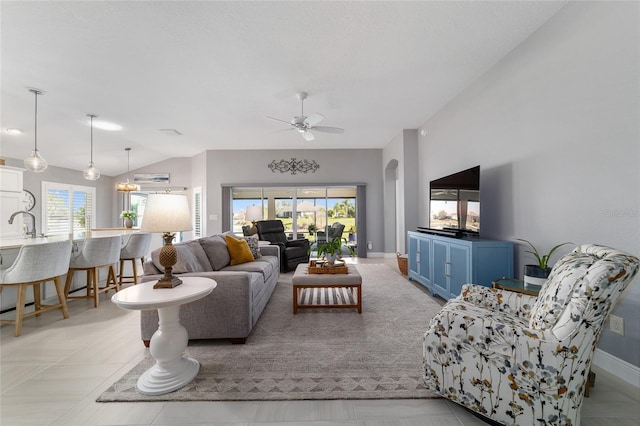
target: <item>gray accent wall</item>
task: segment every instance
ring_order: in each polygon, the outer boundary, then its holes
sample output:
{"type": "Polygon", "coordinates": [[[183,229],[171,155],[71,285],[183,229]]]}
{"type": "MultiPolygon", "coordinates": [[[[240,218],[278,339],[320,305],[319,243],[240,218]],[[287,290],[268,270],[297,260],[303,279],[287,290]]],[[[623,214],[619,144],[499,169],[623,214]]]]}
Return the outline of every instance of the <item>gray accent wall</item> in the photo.
{"type": "MultiPolygon", "coordinates": [[[[481,233],[484,237],[511,240],[526,238],[544,251],[567,240],[576,243],[601,243],[640,256],[640,145],[639,116],[640,6],[638,2],[570,2],[562,10],[488,72],[459,95],[420,128],[427,132],[419,141],[420,173],[420,194],[426,193],[430,180],[480,164],[481,168],[481,233]]],[[[624,293],[613,313],[624,318],[625,336],[618,336],[605,329],[599,344],[600,349],[635,366],[640,366],[640,291],[637,278],[624,293]]],[[[519,243],[515,268],[521,278],[523,265],[533,260],[519,243]]],[[[421,204],[420,215],[421,223],[427,223],[427,207],[421,204]]],[[[552,261],[569,250],[569,246],[559,249],[552,261]]]]}
{"type": "Polygon", "coordinates": [[[307,185],[366,184],[366,216],[367,220],[366,239],[372,242],[372,249],[368,251],[368,256],[381,255],[384,249],[383,218],[383,184],[380,172],[382,161],[382,150],[376,149],[364,150],[257,150],[247,151],[243,150],[207,151],[207,162],[206,173],[207,177],[205,217],[207,217],[206,230],[210,234],[223,231],[222,192],[221,185],[270,186],[302,186],[307,185]],[[271,161],[290,160],[292,159],[316,161],[320,166],[316,172],[300,173],[293,174],[289,173],[272,172],[267,166],[271,161]],[[212,215],[217,215],[217,219],[208,219],[212,215]]]}

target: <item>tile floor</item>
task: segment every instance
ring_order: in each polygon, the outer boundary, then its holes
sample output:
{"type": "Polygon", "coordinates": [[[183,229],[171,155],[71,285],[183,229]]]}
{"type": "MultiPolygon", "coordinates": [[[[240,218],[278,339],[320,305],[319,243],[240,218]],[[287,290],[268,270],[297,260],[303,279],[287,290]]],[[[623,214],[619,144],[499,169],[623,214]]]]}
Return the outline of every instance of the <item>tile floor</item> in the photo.
{"type": "MultiPolygon", "coordinates": [[[[139,339],[139,313],[120,310],[112,304],[108,296],[102,298],[99,309],[93,309],[90,301],[79,300],[69,303],[71,317],[65,321],[58,311],[47,312],[38,318],[33,317],[25,320],[22,337],[14,338],[12,325],[3,325],[0,330],[0,425],[83,425],[273,425],[425,426],[482,425],[487,424],[447,400],[360,400],[265,402],[178,402],[136,403],[96,403],[95,399],[107,388],[134,366],[144,357],[146,350],[139,339]]],[[[596,386],[584,403],[582,426],[623,426],[640,425],[640,390],[596,368],[597,377],[596,386]]],[[[397,269],[396,260],[368,259],[363,262],[385,262],[397,269]]]]}

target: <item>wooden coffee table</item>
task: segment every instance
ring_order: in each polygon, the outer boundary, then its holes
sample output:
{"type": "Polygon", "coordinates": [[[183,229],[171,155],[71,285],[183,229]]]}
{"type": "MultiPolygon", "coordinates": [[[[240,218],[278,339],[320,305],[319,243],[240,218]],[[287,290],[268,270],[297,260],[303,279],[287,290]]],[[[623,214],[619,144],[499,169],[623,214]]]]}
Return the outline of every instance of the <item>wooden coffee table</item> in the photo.
{"type": "Polygon", "coordinates": [[[303,308],[356,308],[358,313],[362,313],[362,288],[361,290],[362,278],[354,265],[348,265],[348,273],[344,274],[308,274],[308,264],[300,264],[297,267],[292,278],[293,290],[293,315],[297,314],[298,309],[303,308]],[[331,291],[322,292],[322,289],[327,289],[331,291]]]}

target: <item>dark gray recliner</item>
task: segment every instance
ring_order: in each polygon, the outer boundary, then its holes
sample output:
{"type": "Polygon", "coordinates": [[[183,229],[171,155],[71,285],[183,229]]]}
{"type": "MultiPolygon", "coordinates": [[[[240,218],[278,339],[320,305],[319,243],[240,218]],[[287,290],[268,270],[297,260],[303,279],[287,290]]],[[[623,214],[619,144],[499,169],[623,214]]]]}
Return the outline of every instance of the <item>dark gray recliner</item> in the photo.
{"type": "Polygon", "coordinates": [[[303,238],[294,240],[288,240],[284,231],[284,224],[279,220],[264,220],[255,222],[258,233],[259,239],[264,241],[268,241],[280,247],[281,267],[281,272],[286,272],[295,269],[299,263],[305,263],[309,261],[310,246],[308,240],[303,238]]]}

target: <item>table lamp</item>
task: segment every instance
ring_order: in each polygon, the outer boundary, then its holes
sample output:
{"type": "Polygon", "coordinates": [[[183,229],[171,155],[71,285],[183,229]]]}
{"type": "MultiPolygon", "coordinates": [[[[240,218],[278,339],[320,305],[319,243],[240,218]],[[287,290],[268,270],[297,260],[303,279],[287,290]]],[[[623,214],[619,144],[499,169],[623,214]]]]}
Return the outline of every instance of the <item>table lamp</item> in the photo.
{"type": "Polygon", "coordinates": [[[257,233],[256,221],[262,220],[263,216],[263,211],[262,206],[250,205],[252,206],[248,206],[245,215],[245,221],[250,221],[254,224],[251,230],[251,235],[257,233]]]}
{"type": "Polygon", "coordinates": [[[175,232],[192,230],[192,223],[187,199],[185,195],[173,194],[165,193],[167,194],[150,194],[147,199],[146,205],[143,214],[141,226],[141,232],[157,232],[162,233],[164,244],[159,254],[159,260],[161,265],[165,268],[164,275],[154,286],[154,288],[174,288],[183,282],[177,277],[172,275],[172,268],[177,261],[177,253],[172,243],[175,236],[175,232]]]}

